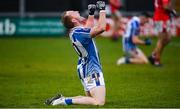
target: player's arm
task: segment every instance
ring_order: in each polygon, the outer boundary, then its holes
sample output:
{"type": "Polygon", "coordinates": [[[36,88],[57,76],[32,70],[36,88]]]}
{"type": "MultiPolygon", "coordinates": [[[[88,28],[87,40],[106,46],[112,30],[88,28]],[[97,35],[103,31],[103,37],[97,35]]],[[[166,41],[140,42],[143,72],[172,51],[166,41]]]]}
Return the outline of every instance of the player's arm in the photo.
{"type": "Polygon", "coordinates": [[[91,30],[90,34],[92,38],[95,37],[105,31],[106,27],[106,17],[105,6],[105,2],[101,1],[98,1],[97,4],[97,8],[100,10],[99,15],[99,19],[97,23],[98,24],[94,26],[91,30]]]}
{"type": "Polygon", "coordinates": [[[132,40],[134,44],[143,45],[151,45],[151,40],[147,38],[148,39],[142,40],[137,37],[139,36],[133,36],[132,40]]]}
{"type": "Polygon", "coordinates": [[[144,41],[138,38],[138,36],[133,36],[132,40],[134,44],[144,45],[146,43],[144,41]]]}
{"type": "Polygon", "coordinates": [[[176,16],[176,14],[177,14],[172,5],[172,0],[168,1],[170,0],[163,0],[163,8],[170,14],[174,16],[176,16]]]}
{"type": "Polygon", "coordinates": [[[96,9],[96,5],[92,4],[89,4],[88,7],[88,11],[89,15],[87,20],[86,23],[85,27],[88,28],[92,28],[94,25],[94,14],[96,9]]]}

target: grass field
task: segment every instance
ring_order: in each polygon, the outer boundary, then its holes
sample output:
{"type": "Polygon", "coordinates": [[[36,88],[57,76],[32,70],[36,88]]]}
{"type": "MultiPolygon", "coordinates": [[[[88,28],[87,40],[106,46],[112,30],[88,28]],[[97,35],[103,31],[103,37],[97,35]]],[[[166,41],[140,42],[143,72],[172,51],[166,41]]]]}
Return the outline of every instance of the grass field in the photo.
{"type": "MultiPolygon", "coordinates": [[[[68,38],[1,38],[0,41],[0,107],[21,107],[25,108],[26,107],[51,108],[51,106],[47,106],[43,104],[46,99],[53,96],[59,92],[63,93],[66,96],[84,95],[83,89],[76,72],[77,56],[71,46],[71,44],[68,38]]],[[[107,101],[103,108],[116,107],[121,107],[125,108],[134,107],[138,108],[143,107],[180,107],[180,38],[174,38],[171,44],[166,49],[162,59],[164,66],[160,68],[154,67],[150,65],[128,65],[116,66],[116,60],[123,55],[121,45],[121,41],[117,42],[112,42],[111,40],[98,38],[96,41],[100,54],[107,90],[107,101]]],[[[155,45],[156,40],[155,39],[153,45],[149,47],[141,47],[147,56],[150,54],[155,45]]],[[[94,106],[87,106],[73,105],[71,106],[55,106],[58,107],[70,107],[68,108],[77,107],[75,108],[84,107],[96,107],[94,106]]]]}

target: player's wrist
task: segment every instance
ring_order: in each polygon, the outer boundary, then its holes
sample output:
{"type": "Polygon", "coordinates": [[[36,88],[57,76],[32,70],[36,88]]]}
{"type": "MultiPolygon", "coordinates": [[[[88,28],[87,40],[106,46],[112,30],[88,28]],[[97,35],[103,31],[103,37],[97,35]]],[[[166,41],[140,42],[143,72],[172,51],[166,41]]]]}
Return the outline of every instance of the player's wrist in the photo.
{"type": "Polygon", "coordinates": [[[88,16],[90,17],[94,17],[94,14],[92,15],[89,14],[88,16]]]}
{"type": "Polygon", "coordinates": [[[150,39],[149,38],[144,40],[145,45],[151,45],[151,43],[152,43],[150,39]]]}
{"type": "Polygon", "coordinates": [[[100,10],[100,13],[106,13],[106,11],[104,10],[100,10]]]}

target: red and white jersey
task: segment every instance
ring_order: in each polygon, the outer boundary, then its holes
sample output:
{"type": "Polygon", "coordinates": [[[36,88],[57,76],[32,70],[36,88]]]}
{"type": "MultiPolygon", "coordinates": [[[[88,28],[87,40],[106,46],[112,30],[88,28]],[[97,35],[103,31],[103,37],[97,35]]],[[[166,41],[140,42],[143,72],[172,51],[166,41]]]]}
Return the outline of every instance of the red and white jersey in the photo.
{"type": "Polygon", "coordinates": [[[166,5],[170,4],[170,0],[154,0],[154,8],[155,6],[154,19],[156,21],[164,21],[165,22],[170,19],[169,13],[167,13],[163,7],[165,5],[166,5]]]}

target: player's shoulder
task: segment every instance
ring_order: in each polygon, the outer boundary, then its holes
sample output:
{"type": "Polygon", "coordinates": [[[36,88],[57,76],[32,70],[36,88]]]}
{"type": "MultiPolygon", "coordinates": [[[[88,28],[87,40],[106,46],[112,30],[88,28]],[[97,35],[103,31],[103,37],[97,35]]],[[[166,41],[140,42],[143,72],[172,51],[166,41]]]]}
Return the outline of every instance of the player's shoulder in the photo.
{"type": "Polygon", "coordinates": [[[74,27],[71,31],[75,33],[90,33],[91,28],[90,30],[90,28],[86,28],[82,26],[77,26],[79,27],[74,27]]]}
{"type": "Polygon", "coordinates": [[[76,36],[79,35],[77,36],[82,35],[89,35],[90,33],[90,28],[86,28],[81,26],[77,26],[79,27],[75,27],[70,30],[69,35],[70,36],[76,36]]]}
{"type": "Polygon", "coordinates": [[[140,20],[139,17],[135,16],[133,17],[132,17],[131,21],[134,22],[138,22],[139,24],[140,20]]]}
{"type": "Polygon", "coordinates": [[[138,28],[140,25],[140,19],[138,17],[134,16],[134,18],[133,16],[131,20],[130,23],[131,21],[131,26],[135,28],[138,28]]]}
{"type": "Polygon", "coordinates": [[[83,40],[92,38],[90,36],[90,30],[92,29],[88,28],[87,28],[79,26],[80,27],[76,27],[72,29],[71,30],[69,34],[70,37],[77,38],[79,40],[83,40]]]}

